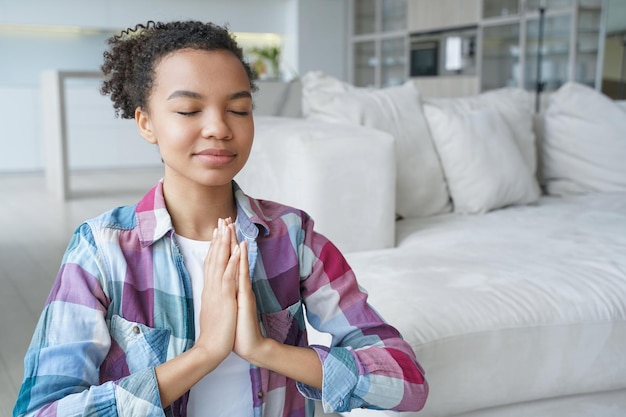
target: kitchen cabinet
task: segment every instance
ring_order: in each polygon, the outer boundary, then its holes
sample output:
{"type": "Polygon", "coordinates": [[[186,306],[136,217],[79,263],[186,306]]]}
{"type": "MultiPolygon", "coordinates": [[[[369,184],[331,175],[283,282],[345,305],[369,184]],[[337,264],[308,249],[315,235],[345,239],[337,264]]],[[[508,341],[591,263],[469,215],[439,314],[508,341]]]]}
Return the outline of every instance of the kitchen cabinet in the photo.
{"type": "Polygon", "coordinates": [[[350,34],[349,39],[350,61],[350,81],[355,85],[365,87],[384,87],[402,84],[408,77],[407,57],[408,53],[407,0],[350,0],[350,34]]]}
{"type": "Polygon", "coordinates": [[[480,67],[481,91],[510,86],[548,91],[554,91],[567,81],[574,81],[600,89],[602,71],[604,32],[604,0],[483,0],[482,14],[480,24],[480,67]]]}
{"type": "Polygon", "coordinates": [[[574,81],[600,89],[604,54],[606,0],[350,0],[349,51],[349,81],[358,86],[382,87],[400,84],[412,76],[418,84],[428,85],[429,91],[436,92],[440,86],[458,77],[463,77],[464,90],[468,94],[509,86],[533,90],[554,91],[567,81],[574,81]],[[441,62],[447,49],[444,44],[448,37],[460,37],[467,40],[470,62],[460,70],[443,71],[441,62]],[[422,57],[420,62],[429,57],[440,66],[412,68],[415,57],[422,57]],[[429,39],[437,48],[424,49],[429,39]],[[471,33],[475,31],[475,46],[471,33]]]}
{"type": "Polygon", "coordinates": [[[440,31],[444,29],[454,28],[466,26],[475,26],[478,22],[480,18],[480,14],[481,0],[408,0],[408,32],[440,31]]]}

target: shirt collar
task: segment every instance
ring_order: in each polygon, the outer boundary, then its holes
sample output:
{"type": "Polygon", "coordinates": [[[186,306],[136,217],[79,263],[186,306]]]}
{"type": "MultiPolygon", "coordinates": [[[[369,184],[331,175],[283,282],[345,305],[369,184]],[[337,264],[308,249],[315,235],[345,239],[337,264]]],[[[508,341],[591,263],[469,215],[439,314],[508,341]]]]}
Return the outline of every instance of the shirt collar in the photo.
{"type": "MultiPolygon", "coordinates": [[[[171,218],[165,204],[163,193],[163,178],[136,204],[135,212],[140,243],[143,248],[149,246],[166,235],[174,232],[171,218]]],[[[265,237],[269,234],[269,228],[267,222],[268,218],[263,214],[259,201],[248,196],[243,191],[233,179],[232,184],[237,207],[237,223],[242,234],[249,239],[256,239],[261,228],[265,237]]]]}

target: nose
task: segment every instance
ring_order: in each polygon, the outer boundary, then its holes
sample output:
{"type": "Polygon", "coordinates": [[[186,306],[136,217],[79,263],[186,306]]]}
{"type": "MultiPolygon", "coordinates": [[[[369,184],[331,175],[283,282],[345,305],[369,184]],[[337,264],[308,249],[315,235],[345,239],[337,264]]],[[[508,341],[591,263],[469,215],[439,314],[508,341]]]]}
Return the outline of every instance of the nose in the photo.
{"type": "Polygon", "coordinates": [[[225,118],[225,115],[217,111],[213,111],[209,112],[206,112],[206,117],[203,118],[203,123],[201,136],[208,139],[228,140],[232,138],[232,132],[225,118]]]}

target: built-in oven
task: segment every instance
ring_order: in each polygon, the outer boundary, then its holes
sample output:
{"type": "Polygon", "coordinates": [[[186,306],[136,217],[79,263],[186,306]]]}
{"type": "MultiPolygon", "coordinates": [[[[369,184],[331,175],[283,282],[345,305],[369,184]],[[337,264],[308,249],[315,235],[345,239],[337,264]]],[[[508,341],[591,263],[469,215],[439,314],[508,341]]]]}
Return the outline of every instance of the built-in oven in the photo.
{"type": "Polygon", "coordinates": [[[440,40],[437,38],[421,38],[415,40],[411,39],[410,58],[410,76],[414,77],[419,76],[434,76],[439,74],[439,48],[440,40]]]}
{"type": "Polygon", "coordinates": [[[409,69],[411,77],[451,75],[476,75],[476,40],[477,28],[473,26],[447,30],[443,31],[414,33],[410,37],[410,56],[409,69]]]}

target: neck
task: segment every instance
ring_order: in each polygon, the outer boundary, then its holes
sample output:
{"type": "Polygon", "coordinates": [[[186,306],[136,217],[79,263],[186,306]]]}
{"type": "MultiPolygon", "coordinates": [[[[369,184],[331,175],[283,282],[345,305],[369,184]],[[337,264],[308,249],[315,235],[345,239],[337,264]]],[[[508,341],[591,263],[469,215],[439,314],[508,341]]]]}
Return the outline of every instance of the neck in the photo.
{"type": "Polygon", "coordinates": [[[175,186],[165,179],[163,189],[166,206],[172,220],[173,226],[176,233],[189,239],[209,241],[212,239],[213,231],[217,226],[219,218],[226,218],[230,217],[235,220],[237,212],[231,182],[221,186],[207,187],[200,186],[192,187],[185,187],[175,186]]]}

